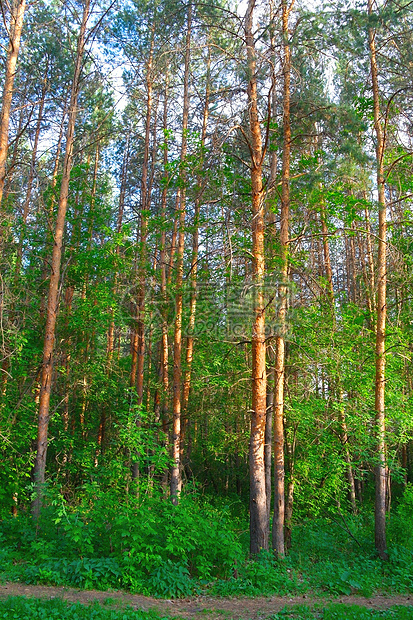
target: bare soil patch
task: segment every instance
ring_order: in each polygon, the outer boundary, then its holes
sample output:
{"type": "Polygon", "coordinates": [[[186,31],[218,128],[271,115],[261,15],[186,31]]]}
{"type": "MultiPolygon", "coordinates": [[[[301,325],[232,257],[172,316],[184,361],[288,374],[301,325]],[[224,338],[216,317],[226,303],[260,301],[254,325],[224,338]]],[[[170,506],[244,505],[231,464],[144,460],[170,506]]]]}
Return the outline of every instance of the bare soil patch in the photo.
{"type": "Polygon", "coordinates": [[[28,585],[21,583],[0,584],[0,597],[21,596],[52,599],[59,598],[71,602],[79,602],[83,604],[90,604],[96,602],[103,603],[109,601],[121,606],[131,606],[136,609],[149,610],[154,608],[158,613],[190,620],[202,618],[206,620],[223,619],[244,620],[248,619],[255,620],[263,619],[279,611],[285,607],[301,604],[310,605],[337,602],[362,606],[370,609],[383,610],[395,605],[413,606],[413,595],[397,596],[374,595],[370,597],[348,596],[342,596],[337,599],[314,597],[306,595],[286,597],[228,598],[216,598],[203,596],[180,600],[164,600],[116,591],[79,590],[71,588],[47,586],[28,585]]]}

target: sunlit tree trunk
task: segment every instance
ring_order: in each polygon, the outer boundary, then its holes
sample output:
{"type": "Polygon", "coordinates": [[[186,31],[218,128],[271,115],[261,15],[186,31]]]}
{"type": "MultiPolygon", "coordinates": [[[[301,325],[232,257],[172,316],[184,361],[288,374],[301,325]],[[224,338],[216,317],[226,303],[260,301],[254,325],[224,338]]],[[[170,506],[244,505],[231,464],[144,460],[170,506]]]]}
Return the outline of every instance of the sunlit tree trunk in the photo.
{"type": "MultiPolygon", "coordinates": [[[[173,358],[174,365],[173,376],[173,422],[172,455],[173,463],[171,471],[170,491],[173,503],[177,504],[182,485],[180,450],[181,426],[181,391],[182,369],[181,364],[182,342],[182,322],[183,300],[182,288],[183,284],[183,265],[185,236],[186,190],[185,185],[186,175],[182,170],[183,186],[180,191],[179,214],[179,227],[176,266],[176,286],[175,309],[174,341],[173,358]]],[[[192,4],[189,4],[188,10],[184,78],[183,115],[182,129],[181,162],[185,161],[187,150],[187,135],[189,112],[189,84],[190,62],[190,51],[192,24],[192,4]]]]}
{"type": "MultiPolygon", "coordinates": [[[[195,319],[196,321],[198,259],[199,249],[199,223],[202,195],[204,188],[202,185],[202,177],[198,174],[197,183],[197,194],[195,200],[192,246],[191,267],[190,281],[191,285],[190,310],[188,325],[188,330],[185,365],[185,369],[182,396],[182,410],[185,417],[181,440],[181,461],[185,436],[185,430],[188,424],[188,403],[191,384],[191,375],[193,358],[195,319]]],[[[208,55],[206,71],[206,85],[201,136],[201,158],[199,166],[202,167],[203,163],[203,151],[205,144],[207,126],[209,110],[210,88],[210,48],[208,48],[208,55]]]]}
{"type": "Polygon", "coordinates": [[[75,67],[71,91],[71,96],[69,108],[69,118],[66,136],[66,147],[58,209],[54,237],[54,242],[51,265],[43,357],[39,404],[38,428],[36,458],[33,471],[35,484],[35,497],[32,504],[32,512],[35,519],[39,516],[45,476],[48,435],[49,413],[53,364],[53,356],[56,322],[58,310],[60,270],[63,238],[68,199],[70,175],[72,166],[74,135],[80,79],[85,42],[86,30],[90,6],[90,0],[85,0],[81,24],[77,42],[77,49],[75,67]]]}
{"type": "Polygon", "coordinates": [[[137,348],[137,370],[136,383],[137,401],[139,405],[142,404],[143,396],[144,372],[145,348],[145,303],[147,259],[147,241],[148,221],[151,197],[150,187],[148,184],[150,145],[151,122],[153,102],[153,57],[155,26],[155,22],[152,29],[151,44],[146,72],[147,97],[146,104],[145,134],[144,153],[142,169],[141,190],[141,219],[140,242],[140,252],[138,274],[137,323],[137,331],[138,335],[137,348]]]}
{"type": "MultiPolygon", "coordinates": [[[[273,425],[274,403],[274,359],[272,347],[267,358],[267,363],[269,370],[267,374],[266,413],[265,435],[264,458],[266,485],[267,521],[269,529],[270,524],[271,510],[272,488],[273,425]]],[[[274,0],[270,0],[270,48],[273,61],[271,107],[271,117],[275,118],[277,107],[277,94],[275,86],[276,43],[275,30],[275,20],[276,8],[274,4],[274,0]]],[[[276,187],[277,167],[277,153],[273,148],[269,154],[270,172],[267,195],[267,204],[269,204],[276,187]]],[[[270,233],[270,237],[275,238],[275,228],[276,220],[275,213],[270,209],[268,209],[266,215],[269,226],[270,233]]],[[[270,243],[268,255],[271,261],[274,258],[273,243],[270,243]]]]}
{"type": "Polygon", "coordinates": [[[251,163],[252,234],[253,275],[255,288],[253,333],[252,331],[252,401],[250,447],[249,453],[250,491],[250,552],[255,555],[262,549],[268,549],[268,533],[264,452],[266,416],[266,352],[264,299],[263,288],[265,272],[264,241],[264,208],[262,176],[263,149],[258,107],[256,53],[253,29],[253,16],[256,0],[249,0],[245,20],[245,33],[248,73],[248,97],[251,163]]]}
{"type": "MultiPolygon", "coordinates": [[[[376,452],[377,464],[375,468],[375,543],[378,554],[383,559],[388,559],[386,540],[386,525],[385,521],[386,505],[386,460],[385,427],[385,336],[386,323],[387,247],[386,237],[387,233],[385,188],[384,171],[384,156],[385,144],[382,126],[380,107],[376,50],[376,31],[370,27],[369,32],[370,62],[373,98],[374,126],[376,137],[377,182],[379,217],[378,247],[377,270],[377,314],[375,355],[376,359],[375,394],[375,409],[376,437],[377,441],[376,452]]],[[[369,0],[368,5],[368,12],[370,18],[373,13],[373,2],[369,0]]]]}
{"type": "Polygon", "coordinates": [[[274,512],[272,536],[272,543],[274,551],[278,557],[283,557],[285,553],[284,533],[285,511],[285,497],[284,482],[285,478],[284,457],[284,390],[285,368],[285,337],[288,287],[287,288],[288,272],[289,227],[290,189],[291,132],[290,117],[290,91],[291,57],[289,41],[289,15],[293,5],[288,6],[287,0],[283,0],[282,5],[283,63],[283,142],[280,232],[281,278],[278,295],[279,299],[279,308],[278,312],[279,332],[276,338],[275,345],[274,384],[274,512]]]}
{"type": "MultiPolygon", "coordinates": [[[[161,310],[161,331],[160,354],[160,376],[162,384],[161,410],[162,428],[166,444],[168,441],[168,424],[169,402],[169,349],[168,326],[167,279],[167,262],[166,241],[167,217],[167,207],[168,185],[169,181],[168,172],[168,141],[167,137],[168,121],[168,97],[169,75],[167,72],[165,79],[166,85],[165,84],[163,119],[164,142],[163,151],[163,172],[165,180],[161,198],[161,228],[160,251],[161,301],[162,305],[161,310]]],[[[166,490],[168,483],[168,470],[165,469],[162,481],[163,486],[166,490]]]]}
{"type": "MultiPolygon", "coordinates": [[[[65,119],[66,117],[68,105],[69,92],[66,93],[64,108],[60,125],[59,136],[56,149],[51,185],[52,192],[50,204],[48,211],[48,218],[46,240],[46,247],[49,241],[52,243],[52,220],[55,201],[54,190],[56,186],[63,140],[64,134],[65,119]]],[[[45,314],[46,306],[46,293],[42,285],[42,293],[40,303],[40,316],[43,320],[45,314]]],[[[46,253],[43,260],[42,277],[41,276],[42,284],[46,282],[49,266],[46,253]]]]}
{"type": "MultiPolygon", "coordinates": [[[[26,5],[26,0],[15,0],[11,2],[11,11],[9,29],[8,33],[9,37],[7,55],[5,67],[5,74],[0,117],[0,205],[2,200],[6,176],[6,166],[8,147],[9,124],[17,60],[19,52],[21,35],[26,5]]],[[[0,238],[0,243],[3,239],[4,233],[2,230],[0,238]]]]}
{"type": "Polygon", "coordinates": [[[297,425],[292,430],[292,437],[286,440],[287,471],[289,477],[286,496],[285,517],[285,548],[291,548],[292,528],[292,521],[295,485],[295,459],[296,439],[297,425]]]}

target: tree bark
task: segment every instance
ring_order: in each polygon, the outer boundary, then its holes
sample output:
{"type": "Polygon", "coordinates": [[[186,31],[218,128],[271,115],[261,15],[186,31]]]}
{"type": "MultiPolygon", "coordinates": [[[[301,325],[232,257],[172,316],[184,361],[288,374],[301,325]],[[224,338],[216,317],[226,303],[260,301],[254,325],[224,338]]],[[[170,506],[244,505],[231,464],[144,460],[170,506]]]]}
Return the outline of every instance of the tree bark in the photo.
{"type": "MultiPolygon", "coordinates": [[[[181,388],[182,370],[181,363],[182,341],[182,322],[183,300],[182,288],[183,282],[183,266],[185,235],[186,192],[185,185],[186,174],[182,170],[183,186],[180,191],[179,210],[179,226],[176,271],[175,323],[174,328],[174,341],[173,358],[174,362],[173,381],[173,422],[172,455],[173,463],[171,471],[170,491],[173,504],[178,503],[182,485],[180,450],[181,426],[181,388]]],[[[183,110],[182,135],[181,153],[180,158],[182,163],[186,160],[187,148],[187,135],[189,112],[189,87],[190,53],[192,22],[192,4],[189,3],[187,21],[186,48],[185,56],[183,110]]]]}
{"type": "Polygon", "coordinates": [[[69,109],[69,118],[66,136],[66,146],[58,209],[55,230],[51,266],[43,356],[39,406],[37,445],[36,457],[33,472],[35,484],[35,495],[32,505],[32,513],[35,518],[39,516],[45,479],[45,473],[48,437],[49,411],[50,402],[56,320],[58,311],[60,273],[63,237],[64,232],[73,155],[74,134],[79,90],[79,86],[85,42],[85,36],[90,7],[90,0],[85,0],[81,24],[77,42],[77,49],[76,58],[69,109]]]}
{"type": "Polygon", "coordinates": [[[251,161],[252,238],[253,270],[253,277],[255,289],[254,317],[252,337],[252,401],[250,447],[249,453],[250,495],[250,553],[256,555],[263,549],[268,549],[268,532],[264,452],[266,416],[266,354],[264,301],[263,288],[265,272],[264,241],[264,208],[262,178],[263,147],[258,110],[258,100],[256,66],[256,52],[253,31],[253,16],[256,0],[249,0],[245,20],[245,33],[248,73],[249,78],[247,91],[248,96],[251,161]]]}
{"type": "MultiPolygon", "coordinates": [[[[8,147],[9,124],[13,92],[13,88],[16,71],[16,66],[20,45],[20,41],[26,5],[26,0],[15,0],[12,4],[9,31],[9,39],[5,70],[5,78],[3,90],[2,105],[0,115],[0,204],[1,206],[6,176],[6,166],[8,147]]],[[[4,231],[1,231],[0,242],[4,239],[4,231]]]]}
{"type": "MultiPolygon", "coordinates": [[[[350,498],[353,514],[357,512],[355,485],[354,476],[350,452],[348,446],[348,434],[347,425],[343,402],[343,391],[341,387],[341,378],[339,375],[338,380],[338,388],[336,396],[338,397],[340,407],[339,408],[338,420],[341,428],[340,437],[344,452],[344,456],[346,464],[346,474],[350,498]]],[[[323,242],[324,268],[327,280],[327,293],[330,304],[333,327],[335,330],[336,322],[335,301],[334,296],[333,279],[328,238],[328,231],[326,219],[326,213],[324,201],[322,199],[321,206],[322,238],[323,242]]]]}
{"type": "MultiPolygon", "coordinates": [[[[199,221],[201,205],[201,198],[204,187],[202,187],[202,179],[199,173],[197,180],[197,194],[195,199],[194,222],[193,227],[194,227],[192,243],[191,270],[190,279],[191,284],[190,313],[188,323],[188,331],[185,363],[186,361],[182,394],[182,409],[184,416],[184,424],[182,429],[181,446],[181,462],[182,460],[185,434],[188,423],[188,405],[191,382],[191,378],[194,343],[194,333],[196,316],[197,296],[197,279],[198,265],[199,243],[199,221]]],[[[210,86],[210,47],[208,47],[208,54],[206,72],[206,83],[202,126],[200,146],[201,146],[200,165],[200,173],[203,165],[203,151],[205,144],[206,134],[209,112],[210,86]]]]}
{"type": "Polygon", "coordinates": [[[288,7],[287,0],[282,0],[283,63],[283,143],[282,166],[281,216],[280,227],[281,280],[278,293],[279,303],[278,317],[279,331],[275,343],[275,352],[274,418],[274,511],[272,537],[272,543],[274,551],[278,557],[283,557],[285,553],[284,531],[285,513],[285,493],[284,438],[284,390],[285,368],[285,338],[287,303],[287,296],[289,232],[290,180],[291,138],[290,111],[290,92],[291,58],[289,42],[289,15],[292,8],[292,4],[288,7]]]}
{"type": "MultiPolygon", "coordinates": [[[[385,427],[385,339],[386,320],[387,252],[386,238],[387,234],[384,165],[383,161],[385,146],[381,117],[375,40],[376,32],[370,26],[369,31],[370,63],[373,98],[374,126],[376,137],[376,154],[379,219],[377,273],[377,314],[375,355],[376,363],[375,390],[375,411],[377,464],[375,468],[375,544],[377,552],[382,559],[387,560],[386,527],[385,519],[386,509],[386,460],[385,427]]],[[[373,11],[372,0],[368,0],[368,14],[370,18],[373,11]]]]}
{"type": "Polygon", "coordinates": [[[154,21],[151,37],[151,43],[147,67],[146,81],[147,89],[144,153],[142,169],[141,190],[141,221],[140,244],[140,256],[138,274],[139,282],[138,287],[137,310],[137,367],[136,388],[138,405],[142,405],[143,395],[145,348],[145,305],[147,257],[147,241],[148,219],[151,197],[150,187],[148,187],[149,160],[150,150],[150,137],[153,97],[153,57],[155,26],[154,21]]]}
{"type": "MultiPolygon", "coordinates": [[[[129,161],[129,135],[126,140],[126,144],[122,163],[121,174],[121,183],[118,206],[118,210],[116,226],[116,231],[117,235],[120,235],[122,231],[125,202],[127,180],[129,161]]],[[[115,342],[115,331],[114,310],[112,306],[110,309],[110,321],[107,339],[107,352],[108,360],[111,361],[113,355],[115,342]]],[[[116,264],[113,285],[113,297],[115,298],[117,293],[119,272],[119,266],[116,264]]],[[[119,259],[120,251],[119,245],[117,245],[115,250],[117,259],[118,257],[119,259]]]]}
{"type": "Polygon", "coordinates": [[[30,202],[34,177],[35,175],[38,145],[43,117],[43,112],[47,89],[47,74],[44,79],[44,86],[43,86],[41,99],[39,107],[35,133],[30,167],[25,199],[23,207],[22,222],[16,260],[15,273],[15,281],[19,277],[23,254],[23,246],[26,230],[27,220],[29,213],[30,202]]]}

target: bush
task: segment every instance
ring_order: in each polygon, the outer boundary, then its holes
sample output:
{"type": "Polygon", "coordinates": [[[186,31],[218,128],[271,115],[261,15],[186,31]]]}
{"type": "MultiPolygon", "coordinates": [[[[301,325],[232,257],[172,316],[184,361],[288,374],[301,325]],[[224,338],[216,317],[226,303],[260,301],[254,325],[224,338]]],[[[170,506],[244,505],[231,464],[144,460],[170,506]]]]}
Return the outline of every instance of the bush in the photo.
{"type": "Polygon", "coordinates": [[[2,534],[15,561],[12,565],[4,554],[0,554],[8,579],[21,579],[29,583],[43,583],[66,584],[84,588],[123,588],[157,596],[180,597],[199,592],[201,586],[214,579],[229,577],[236,563],[242,563],[243,553],[238,537],[225,511],[216,509],[206,502],[184,496],[178,507],[160,497],[148,498],[140,502],[135,498],[120,506],[118,500],[109,494],[96,492],[94,498],[72,508],[62,498],[50,497],[42,515],[37,532],[28,516],[9,518],[2,522],[2,534]]]}

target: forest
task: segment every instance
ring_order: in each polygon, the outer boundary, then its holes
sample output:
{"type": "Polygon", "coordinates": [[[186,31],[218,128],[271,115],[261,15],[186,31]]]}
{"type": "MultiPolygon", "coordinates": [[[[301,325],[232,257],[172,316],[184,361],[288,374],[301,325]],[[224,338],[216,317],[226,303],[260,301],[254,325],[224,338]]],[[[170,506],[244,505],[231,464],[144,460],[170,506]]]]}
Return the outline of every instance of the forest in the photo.
{"type": "Polygon", "coordinates": [[[1,0],[0,231],[0,439],[0,573],[5,580],[103,589],[114,588],[170,598],[210,592],[220,596],[318,591],[339,594],[413,591],[413,271],[413,14],[410,0],[331,0],[309,3],[299,0],[31,0],[1,0]]]}

